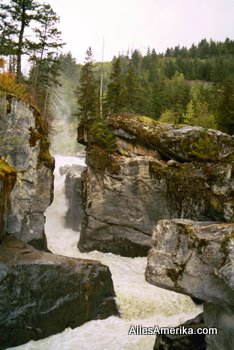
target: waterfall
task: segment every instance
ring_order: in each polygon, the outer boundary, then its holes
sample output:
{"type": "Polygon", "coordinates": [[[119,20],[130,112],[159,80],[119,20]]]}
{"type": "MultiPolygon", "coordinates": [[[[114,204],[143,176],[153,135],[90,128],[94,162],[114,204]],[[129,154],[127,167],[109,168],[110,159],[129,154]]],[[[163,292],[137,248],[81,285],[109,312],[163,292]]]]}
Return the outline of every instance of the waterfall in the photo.
{"type": "Polygon", "coordinates": [[[84,158],[56,156],[55,183],[55,194],[53,204],[47,209],[46,216],[46,232],[48,244],[48,248],[54,253],[68,256],[98,260],[104,264],[109,266],[112,274],[116,296],[116,300],[120,310],[121,318],[112,316],[107,319],[91,321],[75,329],[67,329],[61,333],[38,341],[30,341],[29,343],[10,349],[27,350],[110,350],[152,350],[155,339],[155,335],[127,335],[131,325],[154,326],[156,325],[160,327],[171,326],[175,326],[189,319],[194,317],[201,312],[201,306],[196,306],[189,297],[162,289],[149,284],[145,281],[144,276],[146,261],[146,257],[132,258],[123,257],[109,253],[103,253],[96,251],[88,253],[80,253],[76,245],[79,239],[79,233],[65,227],[64,222],[67,208],[64,190],[64,185],[65,175],[61,176],[58,169],[62,166],[76,164],[84,165],[84,158]]]}

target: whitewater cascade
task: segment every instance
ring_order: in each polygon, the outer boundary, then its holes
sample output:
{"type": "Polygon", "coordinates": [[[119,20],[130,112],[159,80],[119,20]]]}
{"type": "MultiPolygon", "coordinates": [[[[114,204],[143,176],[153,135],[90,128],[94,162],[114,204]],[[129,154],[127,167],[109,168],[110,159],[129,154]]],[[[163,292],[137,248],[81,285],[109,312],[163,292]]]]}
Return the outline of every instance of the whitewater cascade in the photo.
{"type": "Polygon", "coordinates": [[[62,166],[75,164],[84,165],[84,157],[72,157],[56,156],[54,200],[51,206],[47,209],[46,216],[46,233],[48,244],[48,248],[54,253],[72,257],[98,260],[109,267],[111,271],[118,305],[121,314],[121,318],[112,316],[107,319],[91,321],[75,329],[67,329],[63,332],[38,341],[30,341],[29,343],[10,349],[25,350],[112,350],[152,350],[155,339],[155,335],[128,335],[128,331],[132,325],[152,326],[156,325],[160,327],[175,326],[189,319],[194,317],[201,312],[201,306],[196,306],[189,297],[162,289],[149,284],[145,280],[144,275],[146,264],[146,257],[132,258],[123,257],[109,253],[103,253],[96,251],[88,253],[80,253],[77,247],[79,237],[79,233],[65,227],[64,223],[64,219],[67,208],[64,190],[64,185],[65,175],[61,176],[58,169],[62,166]]]}

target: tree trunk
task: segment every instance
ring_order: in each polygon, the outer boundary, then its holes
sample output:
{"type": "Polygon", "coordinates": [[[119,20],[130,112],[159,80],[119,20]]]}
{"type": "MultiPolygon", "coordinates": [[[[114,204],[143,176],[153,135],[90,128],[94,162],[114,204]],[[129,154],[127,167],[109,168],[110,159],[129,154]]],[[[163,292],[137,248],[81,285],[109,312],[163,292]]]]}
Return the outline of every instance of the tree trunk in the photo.
{"type": "Polygon", "coordinates": [[[21,83],[22,79],[22,75],[21,71],[22,61],[23,42],[24,32],[26,24],[26,11],[25,0],[23,0],[22,4],[21,21],[21,26],[19,34],[17,52],[17,68],[16,81],[17,83],[21,83]]]}

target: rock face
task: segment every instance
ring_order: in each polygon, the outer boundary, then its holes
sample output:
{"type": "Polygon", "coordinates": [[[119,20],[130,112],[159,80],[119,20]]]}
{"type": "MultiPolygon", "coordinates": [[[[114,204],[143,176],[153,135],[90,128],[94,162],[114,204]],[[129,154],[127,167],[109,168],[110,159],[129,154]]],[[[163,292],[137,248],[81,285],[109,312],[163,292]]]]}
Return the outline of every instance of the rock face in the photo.
{"type": "Polygon", "coordinates": [[[62,168],[60,172],[61,174],[66,173],[65,186],[65,196],[66,194],[68,208],[65,219],[66,221],[66,226],[73,229],[75,231],[79,231],[84,214],[82,202],[81,174],[81,172],[87,167],[79,165],[72,165],[66,169],[62,168]]]}
{"type": "Polygon", "coordinates": [[[96,261],[69,258],[41,252],[11,236],[5,236],[0,248],[0,349],[18,345],[26,342],[32,339],[37,340],[62,331],[67,327],[76,327],[92,319],[101,319],[118,314],[114,298],[114,291],[109,268],[96,261]]]}
{"type": "Polygon", "coordinates": [[[232,222],[234,218],[233,190],[234,186],[233,173],[233,161],[234,141],[232,137],[215,130],[207,130],[200,127],[180,126],[159,123],[149,118],[129,115],[113,115],[108,118],[106,125],[96,120],[90,120],[78,128],[78,141],[87,146],[87,157],[86,161],[88,168],[82,175],[84,211],[85,215],[82,226],[79,248],[83,251],[98,249],[128,256],[147,255],[150,245],[150,239],[155,223],[161,219],[182,218],[203,221],[217,221],[232,222]]]}
{"type": "Polygon", "coordinates": [[[234,224],[200,223],[187,220],[163,220],[159,222],[154,231],[152,239],[152,247],[149,253],[146,272],[146,279],[147,281],[160,287],[183,293],[200,299],[204,301],[204,316],[206,327],[218,327],[218,335],[210,335],[206,337],[207,349],[211,350],[222,349],[231,349],[234,342],[234,224]]]}
{"type": "Polygon", "coordinates": [[[6,232],[13,235],[22,240],[31,244],[38,249],[46,249],[46,241],[44,233],[44,212],[51,202],[53,195],[53,178],[54,160],[50,155],[48,150],[49,144],[46,134],[42,127],[39,112],[34,108],[12,96],[1,97],[0,134],[0,158],[6,159],[9,164],[17,170],[17,180],[9,198],[9,208],[7,217],[6,232]]]}
{"type": "Polygon", "coordinates": [[[5,161],[1,160],[0,161],[0,244],[2,239],[5,234],[7,220],[8,202],[10,193],[15,183],[16,179],[16,170],[10,166],[5,161]]]}

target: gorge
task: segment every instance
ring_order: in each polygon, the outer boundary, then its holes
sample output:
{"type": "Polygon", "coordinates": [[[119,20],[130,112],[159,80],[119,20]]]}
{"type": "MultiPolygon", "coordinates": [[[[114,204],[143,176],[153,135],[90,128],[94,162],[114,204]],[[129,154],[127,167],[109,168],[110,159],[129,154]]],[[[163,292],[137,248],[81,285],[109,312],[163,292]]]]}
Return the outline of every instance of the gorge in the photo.
{"type": "MultiPolygon", "coordinates": [[[[88,316],[84,321],[112,316],[102,321],[91,321],[82,326],[34,343],[23,345],[18,349],[56,349],[56,344],[73,349],[104,348],[123,349],[153,349],[154,337],[128,336],[128,330],[132,324],[174,326],[200,313],[201,307],[195,306],[190,297],[165,290],[168,289],[189,295],[205,301],[205,322],[209,325],[214,325],[214,319],[219,314],[221,334],[220,343],[212,344],[208,339],[208,349],[218,349],[226,330],[227,319],[232,320],[232,311],[227,313],[225,303],[232,305],[233,295],[233,261],[232,257],[233,207],[233,138],[218,131],[199,127],[179,126],[158,123],[147,117],[128,115],[112,115],[104,122],[100,120],[89,120],[78,128],[78,141],[85,145],[87,169],[83,170],[84,164],[81,158],[56,157],[55,182],[55,199],[46,212],[46,239],[44,233],[44,211],[52,201],[54,160],[48,154],[48,142],[41,137],[31,115],[25,123],[25,134],[19,138],[19,145],[11,151],[12,143],[1,144],[3,163],[10,163],[0,174],[1,188],[5,188],[1,210],[1,246],[5,253],[0,253],[1,261],[4,265],[11,255],[24,265],[26,260],[40,267],[39,260],[46,258],[59,264],[91,266],[99,276],[105,274],[105,280],[98,282],[94,278],[91,292],[98,284],[100,288],[86,304],[87,282],[82,290],[83,301],[89,310],[92,300],[100,300],[95,315],[88,316]],[[51,252],[73,258],[53,256],[49,253],[34,251],[28,243],[38,249],[47,250],[46,241],[51,252]],[[63,222],[67,210],[64,189],[65,176],[70,228],[63,222]],[[23,164],[12,160],[19,151],[28,168],[24,168],[23,164]],[[76,213],[83,215],[80,237],[77,231],[81,223],[76,221],[76,213]],[[22,153],[22,142],[26,139],[32,142],[22,153]],[[227,292],[227,298],[221,301],[219,287],[227,292]],[[208,271],[211,278],[202,282],[201,276],[208,271]],[[163,288],[158,288],[146,282],[143,275],[147,264],[146,277],[149,282],[163,288]],[[214,291],[212,298],[202,291],[207,289],[214,291]],[[14,238],[9,238],[6,233],[24,241],[24,245],[14,238]],[[102,295],[103,282],[109,295],[102,295]],[[187,279],[191,280],[191,276],[195,278],[189,289],[187,279]],[[108,268],[104,265],[109,265],[114,283],[114,289],[108,268]],[[72,260],[75,258],[96,260],[91,262],[84,260],[72,260]],[[114,302],[114,290],[120,318],[114,302]],[[80,345],[81,339],[86,339],[88,334],[89,340],[80,345]],[[185,265],[190,258],[194,265],[185,265]],[[19,256],[13,249],[21,249],[19,256]],[[37,174],[43,174],[40,181],[37,174]],[[213,307],[219,303],[220,309],[213,307]],[[146,259],[149,249],[148,265],[146,259]]],[[[38,331],[34,328],[30,333],[32,339],[38,339],[38,331]]],[[[63,316],[67,327],[74,327],[84,322],[69,324],[63,316]]],[[[11,110],[8,106],[8,119],[4,124],[9,125],[11,110]]],[[[27,107],[21,103],[25,109],[22,115],[28,115],[27,107]]],[[[69,286],[69,278],[60,282],[69,286]]],[[[24,125],[22,120],[19,124],[12,118],[17,125],[24,125]]],[[[21,291],[26,280],[22,279],[21,291]]],[[[70,291],[64,290],[64,298],[70,291]]],[[[35,300],[40,297],[35,292],[35,300]]],[[[2,135],[7,135],[6,128],[2,135]]],[[[89,277],[94,275],[91,271],[89,277]]]]}

